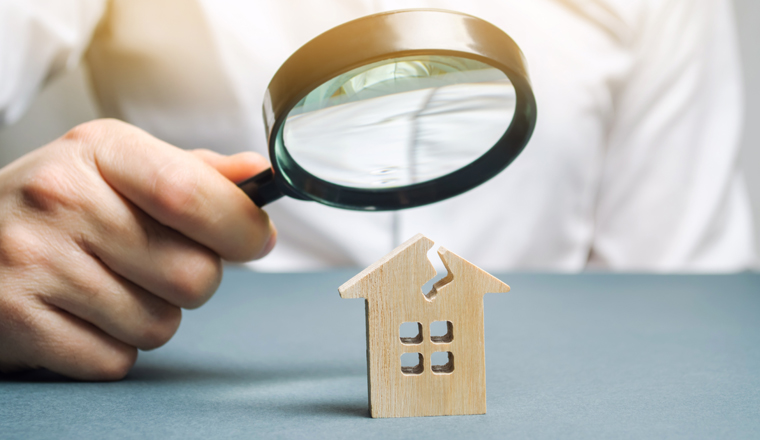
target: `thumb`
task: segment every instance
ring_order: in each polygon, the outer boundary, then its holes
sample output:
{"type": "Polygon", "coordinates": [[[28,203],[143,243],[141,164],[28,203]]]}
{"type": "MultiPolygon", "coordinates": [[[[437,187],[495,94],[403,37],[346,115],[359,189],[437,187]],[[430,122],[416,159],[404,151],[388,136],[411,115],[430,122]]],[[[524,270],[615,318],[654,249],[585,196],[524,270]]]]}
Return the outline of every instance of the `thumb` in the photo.
{"type": "MultiPolygon", "coordinates": [[[[255,152],[244,152],[229,156],[223,155],[210,150],[202,149],[191,150],[191,153],[216,170],[225,177],[234,183],[239,183],[271,167],[267,159],[255,152]]],[[[259,258],[268,254],[275,245],[277,237],[277,231],[270,219],[270,227],[273,232],[269,241],[259,258]]]]}
{"type": "Polygon", "coordinates": [[[269,168],[270,165],[266,158],[255,152],[244,152],[229,156],[222,155],[212,151],[204,149],[197,149],[190,152],[207,164],[214,168],[232,182],[239,183],[269,168]]]}

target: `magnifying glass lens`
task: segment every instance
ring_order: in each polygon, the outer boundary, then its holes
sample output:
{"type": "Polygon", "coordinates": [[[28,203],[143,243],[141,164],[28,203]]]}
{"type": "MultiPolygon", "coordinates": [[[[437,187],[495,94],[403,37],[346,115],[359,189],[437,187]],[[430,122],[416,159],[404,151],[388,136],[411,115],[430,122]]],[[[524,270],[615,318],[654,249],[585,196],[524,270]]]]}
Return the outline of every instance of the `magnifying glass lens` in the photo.
{"type": "Polygon", "coordinates": [[[421,55],[386,60],[363,66],[333,78],[312,91],[289,112],[283,127],[283,144],[295,162],[307,172],[325,181],[342,186],[363,189],[398,188],[432,180],[452,173],[473,162],[491,149],[506,132],[514,117],[516,101],[515,89],[503,71],[479,61],[462,57],[433,55],[421,55]]]}
{"type": "Polygon", "coordinates": [[[437,9],[410,9],[379,13],[354,20],[331,29],[305,44],[289,57],[274,76],[264,96],[263,113],[272,167],[238,185],[260,208],[284,195],[340,208],[364,211],[384,211],[414,208],[458,196],[497,176],[522,152],[531,137],[536,123],[536,104],[524,58],[517,44],[501,29],[472,15],[437,9]]]}

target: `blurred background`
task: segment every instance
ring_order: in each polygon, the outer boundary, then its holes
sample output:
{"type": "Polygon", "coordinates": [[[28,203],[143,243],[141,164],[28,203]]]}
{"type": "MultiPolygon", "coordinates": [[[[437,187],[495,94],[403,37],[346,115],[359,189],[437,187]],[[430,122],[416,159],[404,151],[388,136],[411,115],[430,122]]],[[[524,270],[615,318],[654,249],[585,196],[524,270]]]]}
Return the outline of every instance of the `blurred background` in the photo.
{"type": "MultiPolygon", "coordinates": [[[[88,87],[88,79],[86,70],[80,66],[77,70],[53,79],[37,98],[24,117],[14,125],[0,129],[0,148],[12,152],[7,157],[17,157],[30,148],[43,145],[59,136],[75,125],[98,117],[98,108],[88,87]]],[[[734,0],[741,48],[743,59],[745,83],[745,124],[741,162],[749,188],[753,206],[757,246],[760,248],[760,49],[757,44],[760,40],[760,29],[757,25],[760,20],[760,0],[734,0]]],[[[0,167],[6,164],[0,162],[0,167]]]]}

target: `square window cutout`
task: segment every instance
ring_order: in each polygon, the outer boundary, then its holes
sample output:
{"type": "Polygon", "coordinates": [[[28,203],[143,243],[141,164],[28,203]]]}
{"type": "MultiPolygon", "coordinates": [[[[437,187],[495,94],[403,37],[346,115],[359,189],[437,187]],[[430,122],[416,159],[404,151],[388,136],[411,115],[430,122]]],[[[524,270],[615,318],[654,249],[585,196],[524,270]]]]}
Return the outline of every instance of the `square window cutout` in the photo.
{"type": "Polygon", "coordinates": [[[454,358],[453,353],[449,352],[434,352],[431,357],[431,368],[434,373],[443,374],[451,374],[454,370],[454,358]]]}
{"type": "Polygon", "coordinates": [[[417,375],[421,374],[424,370],[424,361],[422,353],[403,353],[401,356],[401,369],[402,373],[409,375],[417,375]]]}
{"type": "Polygon", "coordinates": [[[449,321],[434,321],[430,326],[430,333],[432,342],[437,343],[449,343],[453,341],[453,324],[449,321]]]}
{"type": "Polygon", "coordinates": [[[422,324],[418,322],[405,322],[400,325],[400,339],[403,344],[409,344],[414,345],[422,343],[423,339],[422,331],[423,332],[422,324]]]}

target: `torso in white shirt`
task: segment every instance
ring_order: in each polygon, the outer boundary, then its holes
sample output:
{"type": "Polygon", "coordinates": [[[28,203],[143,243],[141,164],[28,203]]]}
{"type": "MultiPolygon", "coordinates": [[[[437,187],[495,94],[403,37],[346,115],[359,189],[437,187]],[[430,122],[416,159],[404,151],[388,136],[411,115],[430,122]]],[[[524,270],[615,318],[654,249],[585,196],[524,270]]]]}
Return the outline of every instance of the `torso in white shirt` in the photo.
{"type": "MultiPolygon", "coordinates": [[[[184,148],[206,148],[228,153],[249,150],[267,153],[260,107],[267,84],[282,62],[305,42],[332,27],[361,16],[387,10],[426,7],[460,11],[484,18],[507,32],[524,51],[538,104],[538,123],[531,143],[510,167],[487,183],[454,199],[398,213],[365,213],[340,210],[302,201],[282,199],[266,207],[279,229],[279,243],[271,255],[253,266],[266,270],[301,270],[343,265],[367,265],[419,231],[488,270],[535,268],[578,271],[589,264],[624,269],[737,269],[752,261],[752,239],[746,199],[732,163],[738,147],[733,119],[739,112],[735,56],[727,53],[728,89],[714,91],[724,97],[722,110],[689,116],[688,109],[710,108],[693,89],[712,83],[719,72],[705,72],[706,78],[693,78],[681,65],[666,58],[669,49],[698,51],[704,44],[700,32],[726,33],[727,20],[713,18],[726,8],[723,0],[674,1],[552,0],[435,0],[267,1],[215,0],[189,1],[113,0],[87,54],[96,89],[105,112],[138,125],[158,137],[184,148]],[[719,129],[728,133],[720,150],[679,130],[680,124],[698,125],[698,120],[717,128],[694,126],[704,137],[719,129]],[[699,182],[693,173],[715,163],[714,175],[701,177],[715,182],[699,182]],[[661,76],[647,83],[648,68],[673,79],[672,90],[661,76]],[[653,40],[662,38],[661,53],[653,40]],[[678,12],[690,6],[698,12],[678,12]]],[[[730,37],[724,37],[713,50],[731,46],[730,37]]]]}

